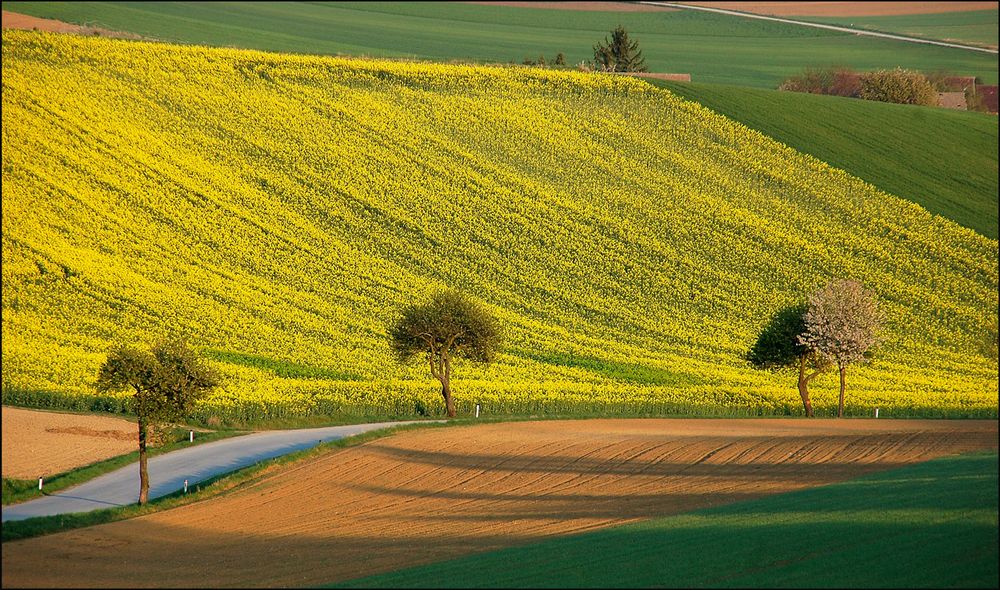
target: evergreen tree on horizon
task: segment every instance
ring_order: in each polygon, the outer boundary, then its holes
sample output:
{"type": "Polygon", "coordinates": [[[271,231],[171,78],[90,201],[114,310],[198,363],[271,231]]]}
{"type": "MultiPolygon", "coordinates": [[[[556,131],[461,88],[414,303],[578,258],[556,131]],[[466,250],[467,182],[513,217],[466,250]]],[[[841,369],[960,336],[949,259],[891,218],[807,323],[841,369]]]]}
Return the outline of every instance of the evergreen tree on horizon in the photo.
{"type": "Polygon", "coordinates": [[[603,71],[622,72],[644,72],[648,71],[641,52],[638,48],[638,41],[630,41],[627,32],[620,24],[611,34],[610,40],[606,37],[604,43],[599,43],[593,47],[594,53],[595,67],[603,71]]]}

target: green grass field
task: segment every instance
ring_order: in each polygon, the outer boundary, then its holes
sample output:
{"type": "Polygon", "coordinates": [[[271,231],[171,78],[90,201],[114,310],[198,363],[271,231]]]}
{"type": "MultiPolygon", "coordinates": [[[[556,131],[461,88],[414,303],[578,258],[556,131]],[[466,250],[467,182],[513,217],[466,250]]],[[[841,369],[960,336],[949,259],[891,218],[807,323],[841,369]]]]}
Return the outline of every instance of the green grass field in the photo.
{"type": "Polygon", "coordinates": [[[663,82],[656,81],[659,85],[774,138],[798,150],[812,155],[865,180],[888,192],[915,202],[932,212],[953,220],[995,240],[998,234],[998,129],[996,117],[977,113],[864,101],[853,99],[706,84],[663,82]]]}
{"type": "Polygon", "coordinates": [[[907,15],[851,17],[794,17],[805,20],[889,33],[903,34],[921,38],[962,43],[996,48],[998,44],[998,10],[989,10],[907,15]]]}
{"type": "Polygon", "coordinates": [[[656,587],[830,587],[887,588],[948,587],[997,588],[998,578],[998,456],[991,453],[945,458],[836,484],[617,527],[350,581],[333,587],[372,588],[384,587],[445,588],[508,587],[625,588],[656,587]]]}
{"type": "Polygon", "coordinates": [[[69,22],[93,24],[169,41],[293,52],[469,60],[493,62],[518,62],[544,54],[550,61],[562,51],[571,65],[593,57],[592,47],[620,23],[639,41],[651,71],[690,73],[694,81],[774,88],[784,79],[810,66],[843,65],[863,70],[900,66],[928,71],[943,70],[981,77],[986,84],[997,82],[997,56],[963,50],[920,45],[696,11],[621,13],[532,9],[436,2],[418,3],[337,3],[265,2],[241,3],[143,2],[5,2],[5,9],[69,22]]]}

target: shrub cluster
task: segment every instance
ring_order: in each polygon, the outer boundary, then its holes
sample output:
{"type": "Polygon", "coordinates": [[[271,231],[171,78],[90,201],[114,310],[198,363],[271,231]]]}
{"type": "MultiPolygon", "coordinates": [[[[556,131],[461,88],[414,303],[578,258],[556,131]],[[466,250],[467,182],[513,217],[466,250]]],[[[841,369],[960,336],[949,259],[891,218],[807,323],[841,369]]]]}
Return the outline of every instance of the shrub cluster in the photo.
{"type": "Polygon", "coordinates": [[[835,66],[827,68],[806,68],[803,73],[789,78],[779,86],[778,90],[859,98],[861,85],[858,74],[845,67],[835,66]]]}
{"type": "Polygon", "coordinates": [[[885,102],[933,106],[937,105],[938,101],[936,91],[924,74],[916,71],[898,68],[891,70],[882,70],[861,74],[859,95],[861,99],[885,102]]]}
{"type": "Polygon", "coordinates": [[[931,80],[921,72],[899,68],[858,73],[840,65],[826,68],[807,68],[800,74],[787,79],[777,88],[780,90],[858,98],[874,101],[934,106],[938,104],[937,90],[931,80]]]}

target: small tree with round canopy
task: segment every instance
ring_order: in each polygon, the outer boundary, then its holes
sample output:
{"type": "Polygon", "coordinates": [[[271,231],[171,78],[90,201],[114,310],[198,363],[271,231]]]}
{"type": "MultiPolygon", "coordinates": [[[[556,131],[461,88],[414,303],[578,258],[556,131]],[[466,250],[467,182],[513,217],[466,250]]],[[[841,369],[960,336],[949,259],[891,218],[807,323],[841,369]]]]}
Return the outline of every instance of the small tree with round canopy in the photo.
{"type": "Polygon", "coordinates": [[[414,356],[421,355],[428,364],[432,376],[440,382],[448,417],[455,417],[455,406],[450,383],[453,369],[452,360],[456,358],[465,358],[476,362],[487,363],[493,360],[500,342],[500,332],[496,322],[488,310],[460,292],[453,290],[446,290],[435,294],[428,303],[408,306],[404,309],[400,318],[390,330],[391,345],[399,361],[405,363],[414,356]]]}
{"type": "Polygon", "coordinates": [[[132,390],[131,408],[138,418],[138,436],[140,479],[139,505],[148,502],[149,484],[147,464],[147,445],[149,428],[159,423],[177,421],[190,414],[196,401],[219,384],[219,375],[204,363],[188,345],[184,339],[163,340],[147,351],[125,346],[118,346],[110,351],[98,374],[97,389],[103,392],[127,390],[132,390]]]}
{"type": "Polygon", "coordinates": [[[800,343],[799,338],[805,331],[805,321],[804,316],[808,308],[806,304],[799,304],[780,309],[762,331],[747,357],[754,366],[761,369],[771,369],[798,366],[798,378],[797,385],[807,417],[814,416],[808,389],[809,382],[823,372],[831,368],[831,362],[820,354],[800,343]]]}

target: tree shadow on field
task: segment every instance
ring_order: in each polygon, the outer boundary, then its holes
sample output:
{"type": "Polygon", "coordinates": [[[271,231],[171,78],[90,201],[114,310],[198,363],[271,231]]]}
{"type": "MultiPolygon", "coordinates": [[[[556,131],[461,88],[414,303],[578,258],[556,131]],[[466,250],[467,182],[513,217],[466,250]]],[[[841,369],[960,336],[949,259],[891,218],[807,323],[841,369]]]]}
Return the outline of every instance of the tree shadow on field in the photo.
{"type": "MultiPolygon", "coordinates": [[[[841,479],[858,475],[861,463],[877,463],[877,469],[893,468],[912,462],[913,458],[931,452],[942,443],[942,433],[926,432],[899,432],[849,435],[765,437],[689,437],[668,447],[663,455],[644,451],[640,457],[622,456],[628,449],[609,457],[542,454],[502,454],[429,451],[394,446],[390,443],[365,445],[368,451],[409,464],[420,464],[464,470],[591,476],[610,475],[664,477],[740,478],[766,480],[791,477],[804,478],[841,479]]],[[[955,452],[989,447],[989,433],[971,433],[967,440],[958,442],[955,452]]],[[[946,433],[950,446],[961,433],[946,433]]]]}

